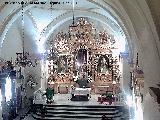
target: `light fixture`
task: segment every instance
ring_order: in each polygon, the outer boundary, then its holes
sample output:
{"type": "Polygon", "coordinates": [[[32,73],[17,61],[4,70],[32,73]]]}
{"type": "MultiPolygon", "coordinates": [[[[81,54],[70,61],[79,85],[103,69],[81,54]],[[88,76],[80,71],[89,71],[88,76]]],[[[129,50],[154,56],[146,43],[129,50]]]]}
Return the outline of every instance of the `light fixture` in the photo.
{"type": "Polygon", "coordinates": [[[5,89],[5,93],[6,101],[10,101],[12,97],[12,92],[11,87],[12,81],[11,83],[11,78],[9,76],[6,78],[5,89]]]}
{"type": "Polygon", "coordinates": [[[26,65],[30,67],[31,66],[35,67],[37,64],[37,60],[36,58],[33,65],[33,61],[32,63],[29,52],[25,52],[24,45],[24,11],[23,6],[24,8],[24,2],[21,2],[22,8],[22,52],[18,52],[16,53],[17,57],[16,56],[15,64],[19,66],[26,67],[26,65]]]}
{"type": "Polygon", "coordinates": [[[75,7],[74,0],[72,2],[73,7],[72,5],[72,14],[73,12],[72,19],[72,25],[69,26],[70,31],[69,30],[69,34],[71,32],[75,32],[74,31],[77,26],[75,23],[74,8],[75,7]]]}
{"type": "Polygon", "coordinates": [[[72,23],[74,27],[74,0],[72,1],[73,7],[72,6],[73,10],[72,8],[73,15],[73,23],[72,23]]]}

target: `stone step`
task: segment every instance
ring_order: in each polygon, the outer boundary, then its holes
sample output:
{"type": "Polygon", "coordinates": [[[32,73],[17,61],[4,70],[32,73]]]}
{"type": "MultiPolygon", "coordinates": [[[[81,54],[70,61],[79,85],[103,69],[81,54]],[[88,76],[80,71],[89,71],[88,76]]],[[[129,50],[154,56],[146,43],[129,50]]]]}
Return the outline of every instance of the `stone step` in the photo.
{"type": "Polygon", "coordinates": [[[96,109],[92,109],[92,111],[90,110],[86,110],[84,111],[83,109],[79,110],[66,110],[68,109],[62,110],[64,109],[60,110],[59,109],[57,110],[58,109],[51,110],[47,109],[47,113],[52,113],[57,112],[55,113],[60,112],[58,113],[62,112],[65,113],[63,112],[73,113],[71,114],[76,113],[83,113],[81,112],[88,114],[97,114],[101,113],[112,114],[116,114],[120,112],[119,110],[110,111],[106,110],[101,110],[97,111],[96,109]]]}
{"type": "MultiPolygon", "coordinates": [[[[59,119],[67,120],[65,119],[70,120],[72,120],[75,119],[73,120],[82,119],[85,120],[83,119],[90,120],[88,119],[95,120],[101,120],[102,115],[100,115],[92,116],[94,115],[90,116],[81,115],[75,116],[64,115],[66,114],[62,115],[58,115],[50,116],[51,117],[46,116],[43,118],[39,115],[33,115],[34,120],[35,119],[44,120],[54,120],[58,118],[59,119]]],[[[117,120],[124,119],[123,117],[119,116],[112,116],[106,115],[107,118],[109,119],[109,118],[113,120],[117,120]]],[[[128,120],[130,119],[126,119],[124,120],[128,120]]]]}
{"type": "MultiPolygon", "coordinates": [[[[92,118],[69,118],[55,117],[48,117],[42,118],[39,116],[33,115],[35,116],[31,116],[35,119],[38,120],[101,120],[101,115],[100,117],[92,118]]],[[[113,119],[113,118],[109,120],[121,120],[121,118],[115,118],[113,119]]],[[[122,119],[125,120],[130,120],[128,119],[122,119]]]]}
{"type": "MultiPolygon", "coordinates": [[[[112,114],[108,114],[104,112],[105,113],[94,114],[96,113],[87,113],[89,114],[85,113],[69,113],[63,112],[65,113],[47,113],[46,116],[63,116],[64,115],[73,117],[76,116],[77,117],[82,116],[86,116],[90,117],[95,116],[102,116],[104,114],[110,117],[119,117],[123,115],[123,113],[112,114]]],[[[41,115],[41,113],[37,113],[37,115],[41,115]]]]}
{"type": "MultiPolygon", "coordinates": [[[[117,112],[116,114],[107,112],[103,112],[95,113],[97,112],[91,113],[90,111],[90,114],[88,110],[88,113],[80,112],[47,112],[46,116],[47,115],[51,115],[49,116],[54,115],[58,115],[56,114],[61,115],[66,114],[67,115],[71,115],[69,116],[74,115],[74,116],[77,115],[87,115],[92,116],[90,115],[94,116],[93,115],[95,116],[96,115],[104,115],[102,114],[113,116],[119,115],[117,116],[122,115],[124,114],[121,112],[117,112]]],[[[39,114],[38,112],[37,114],[39,114]]]]}
{"type": "Polygon", "coordinates": [[[120,106],[116,105],[118,106],[112,105],[100,105],[102,104],[98,105],[65,105],[51,104],[45,104],[42,106],[51,107],[75,107],[88,108],[110,108],[114,109],[123,107],[125,106],[120,106]]]}
{"type": "Polygon", "coordinates": [[[72,105],[57,105],[51,104],[47,105],[48,104],[42,106],[46,106],[46,109],[47,113],[46,113],[44,118],[41,118],[41,114],[40,111],[33,114],[33,116],[35,119],[44,120],[68,120],[66,119],[72,120],[83,119],[90,120],[88,119],[96,120],[100,120],[103,114],[107,115],[105,116],[113,120],[128,120],[127,116],[123,114],[126,113],[126,112],[123,106],[108,106],[102,105],[104,106],[98,105],[88,105],[84,106],[72,105]]]}
{"type": "MultiPolygon", "coordinates": [[[[101,113],[97,114],[93,113],[89,114],[83,113],[48,113],[44,116],[47,118],[52,118],[56,117],[65,118],[79,118],[77,119],[84,118],[102,118],[100,117],[104,114],[108,117],[111,118],[121,118],[123,114],[121,111],[121,113],[113,114],[108,114],[104,112],[105,113],[101,113]]],[[[41,118],[41,113],[34,114],[37,115],[34,117],[38,118],[41,118]]]]}
{"type": "MultiPolygon", "coordinates": [[[[71,118],[57,117],[49,117],[41,118],[40,116],[34,115],[32,117],[37,120],[101,120],[101,116],[94,117],[90,118],[84,118],[86,117],[80,118],[71,118]]],[[[130,118],[128,117],[119,117],[115,118],[111,117],[109,118],[108,116],[108,120],[130,120],[130,118]]]]}
{"type": "Polygon", "coordinates": [[[46,107],[47,110],[58,110],[56,111],[60,110],[58,111],[62,110],[73,111],[112,111],[119,110],[120,112],[120,109],[116,109],[104,108],[78,108],[80,107],[74,108],[68,108],[70,107],[66,108],[68,107],[60,108],[56,107],[52,108],[50,107],[46,107]]]}

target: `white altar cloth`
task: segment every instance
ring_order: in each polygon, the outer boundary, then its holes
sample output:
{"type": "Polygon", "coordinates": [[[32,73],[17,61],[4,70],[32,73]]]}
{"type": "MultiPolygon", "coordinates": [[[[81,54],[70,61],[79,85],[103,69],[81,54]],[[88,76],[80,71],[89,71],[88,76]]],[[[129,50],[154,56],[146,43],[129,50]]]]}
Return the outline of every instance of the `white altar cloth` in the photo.
{"type": "Polygon", "coordinates": [[[91,88],[76,88],[71,90],[71,94],[78,95],[90,95],[91,88]]]}

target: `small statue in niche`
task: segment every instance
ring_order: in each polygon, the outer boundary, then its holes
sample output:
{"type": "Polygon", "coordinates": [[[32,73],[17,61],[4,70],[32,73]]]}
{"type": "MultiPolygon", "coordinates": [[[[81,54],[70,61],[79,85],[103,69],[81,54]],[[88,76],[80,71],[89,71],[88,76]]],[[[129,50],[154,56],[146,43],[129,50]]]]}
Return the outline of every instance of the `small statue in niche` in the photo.
{"type": "Polygon", "coordinates": [[[105,73],[109,71],[109,61],[108,57],[106,61],[106,59],[103,55],[102,57],[100,57],[98,64],[98,72],[101,73],[105,73]]]}
{"type": "Polygon", "coordinates": [[[67,67],[67,58],[65,57],[61,57],[58,64],[59,64],[58,67],[58,73],[65,73],[67,69],[68,65],[67,67]]]}
{"type": "Polygon", "coordinates": [[[107,68],[107,64],[106,66],[107,63],[104,57],[101,62],[100,71],[102,73],[106,72],[108,69],[107,68]]]}
{"type": "Polygon", "coordinates": [[[82,48],[80,49],[79,50],[77,56],[77,62],[81,65],[88,63],[87,62],[87,50],[82,48]]]}

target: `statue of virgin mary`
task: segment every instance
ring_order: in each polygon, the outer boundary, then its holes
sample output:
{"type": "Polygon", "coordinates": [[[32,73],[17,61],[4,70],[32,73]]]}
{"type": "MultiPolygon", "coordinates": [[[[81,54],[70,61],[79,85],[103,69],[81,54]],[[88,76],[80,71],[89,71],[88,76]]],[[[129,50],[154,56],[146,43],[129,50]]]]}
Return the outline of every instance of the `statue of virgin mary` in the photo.
{"type": "Polygon", "coordinates": [[[99,70],[97,70],[101,73],[105,73],[108,72],[109,68],[108,70],[108,64],[105,58],[103,57],[100,61],[98,68],[99,66],[99,70]]]}

